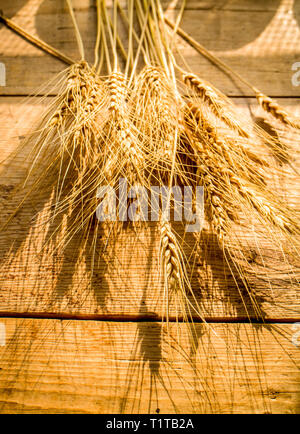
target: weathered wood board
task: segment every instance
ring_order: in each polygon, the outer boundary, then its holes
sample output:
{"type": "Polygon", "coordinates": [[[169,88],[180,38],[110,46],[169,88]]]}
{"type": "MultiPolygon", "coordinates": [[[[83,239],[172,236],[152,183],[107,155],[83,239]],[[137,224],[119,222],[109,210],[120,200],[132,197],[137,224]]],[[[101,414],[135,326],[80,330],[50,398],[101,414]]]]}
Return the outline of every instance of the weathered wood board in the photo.
{"type": "MultiPolygon", "coordinates": [[[[32,225],[33,217],[42,210],[48,198],[40,194],[39,200],[30,202],[22,207],[8,228],[0,236],[0,413],[135,413],[191,413],[300,413],[299,333],[300,311],[299,285],[289,280],[274,241],[266,239],[263,244],[263,255],[256,262],[264,260],[269,268],[270,282],[253,276],[255,296],[267,324],[245,324],[249,316],[254,319],[253,308],[246,291],[242,291],[244,304],[215,241],[208,234],[205,243],[210,245],[209,262],[197,257],[192,281],[202,313],[210,323],[209,328],[200,323],[195,326],[196,349],[190,345],[185,324],[170,324],[171,337],[167,337],[160,319],[164,311],[157,255],[158,243],[154,225],[144,228],[138,240],[131,227],[118,235],[118,242],[115,247],[106,251],[106,260],[97,265],[91,285],[88,279],[91,267],[90,256],[81,256],[78,247],[79,237],[70,245],[64,260],[48,251],[41,255],[37,254],[47,233],[32,225]],[[180,335],[180,345],[175,344],[180,335]]],[[[284,107],[299,116],[300,87],[292,84],[292,65],[300,59],[300,2],[296,0],[235,0],[228,2],[221,0],[188,0],[182,24],[184,29],[264,92],[276,96],[284,107]]],[[[3,161],[15,151],[48,100],[30,99],[25,105],[20,102],[30,94],[45,94],[50,88],[47,83],[67,66],[43,53],[0,24],[0,62],[6,66],[6,86],[0,86],[0,184],[1,226],[18,201],[9,198],[14,187],[25,178],[24,152],[18,152],[9,164],[3,161]]],[[[73,28],[64,0],[0,0],[0,9],[17,23],[72,57],[79,58],[73,28]]],[[[253,98],[244,98],[250,91],[234,82],[179,40],[178,45],[192,69],[234,98],[241,115],[259,118],[264,116],[253,98]]],[[[88,59],[93,62],[96,21],[95,6],[88,0],[73,0],[88,59]]],[[[285,175],[270,184],[294,207],[299,209],[300,182],[289,166],[284,165],[285,175]]],[[[282,132],[283,136],[294,151],[293,164],[297,165],[299,134],[282,132]]],[[[249,261],[253,261],[255,235],[246,228],[240,236],[249,247],[249,261]]],[[[188,241],[184,250],[188,258],[192,250],[188,241]]],[[[175,318],[176,306],[171,302],[170,313],[175,318]]],[[[167,14],[173,19],[175,1],[167,14]]]]}
{"type": "MultiPolygon", "coordinates": [[[[46,252],[41,256],[37,254],[47,234],[38,226],[34,228],[32,224],[34,215],[42,210],[47,199],[41,196],[38,201],[33,204],[30,200],[25,203],[6,231],[0,234],[1,270],[0,312],[29,313],[40,315],[44,313],[104,317],[150,317],[161,316],[164,309],[161,302],[163,292],[158,263],[159,238],[155,236],[157,229],[154,224],[144,226],[137,236],[131,224],[118,235],[117,244],[107,248],[105,254],[94,271],[92,286],[89,281],[91,255],[79,255],[79,235],[66,252],[64,261],[58,256],[46,252]]],[[[197,258],[193,275],[193,285],[204,316],[212,319],[237,318],[244,319],[249,315],[254,316],[252,305],[245,289],[242,294],[247,307],[247,311],[224,259],[213,238],[208,236],[203,236],[203,244],[210,243],[209,263],[205,263],[201,257],[197,258]]],[[[264,260],[270,267],[272,291],[268,282],[256,277],[253,284],[258,302],[266,320],[297,319],[300,313],[299,300],[299,286],[290,282],[286,275],[273,240],[264,240],[264,260]]],[[[4,97],[0,100],[1,138],[0,145],[1,155],[5,158],[16,149],[36,117],[40,114],[43,104],[30,100],[24,104],[21,98],[4,97]]],[[[13,188],[26,174],[23,155],[18,153],[11,163],[2,165],[1,181],[2,225],[17,205],[17,199],[7,200],[13,188]]],[[[287,201],[295,207],[299,207],[299,184],[296,177],[289,173],[279,181],[287,201]]],[[[236,99],[237,108],[243,116],[249,116],[249,108],[255,116],[262,114],[255,101],[236,99]]],[[[249,258],[255,248],[255,234],[246,227],[240,236],[249,244],[249,258]]],[[[298,110],[294,99],[286,99],[281,101],[286,108],[296,114],[298,110]]],[[[186,257],[190,258],[193,247],[193,237],[188,237],[185,249],[186,257]]],[[[294,139],[298,137],[292,134],[287,139],[288,143],[295,148],[294,139]]],[[[171,304],[171,313],[174,314],[176,306],[171,304]]],[[[284,169],[288,172],[288,166],[284,169]]]]}
{"type": "Polygon", "coordinates": [[[2,413],[138,413],[256,413],[294,413],[300,411],[299,390],[299,350],[292,342],[294,330],[291,325],[212,324],[212,330],[206,330],[204,325],[197,325],[194,334],[196,346],[191,348],[185,326],[172,324],[170,330],[170,338],[166,337],[160,323],[130,323],[81,321],[31,320],[1,319],[0,324],[6,329],[6,345],[0,348],[1,359],[0,384],[0,408],[2,413]],[[182,344],[177,345],[178,333],[182,344]]]}
{"type": "MultiPolygon", "coordinates": [[[[275,96],[300,96],[300,88],[292,85],[292,65],[299,60],[300,50],[300,33],[298,24],[300,17],[300,2],[291,0],[277,0],[265,2],[240,0],[231,2],[199,0],[187,2],[187,9],[184,15],[182,25],[193,37],[234,68],[265,93],[275,96]]],[[[7,67],[7,85],[0,89],[2,95],[25,95],[34,93],[66,67],[63,63],[53,58],[27,43],[8,29],[0,25],[0,59],[7,67]]],[[[15,22],[75,59],[79,58],[73,27],[64,1],[43,0],[15,1],[8,3],[4,0],[0,0],[0,8],[10,17],[14,17],[15,22]]],[[[239,87],[241,83],[234,83],[186,44],[179,41],[179,48],[192,69],[211,81],[228,95],[249,95],[249,90],[239,87]]],[[[93,62],[96,28],[96,9],[86,0],[73,3],[85,44],[87,59],[93,62]]],[[[174,19],[174,11],[170,7],[169,16],[174,19]]]]}

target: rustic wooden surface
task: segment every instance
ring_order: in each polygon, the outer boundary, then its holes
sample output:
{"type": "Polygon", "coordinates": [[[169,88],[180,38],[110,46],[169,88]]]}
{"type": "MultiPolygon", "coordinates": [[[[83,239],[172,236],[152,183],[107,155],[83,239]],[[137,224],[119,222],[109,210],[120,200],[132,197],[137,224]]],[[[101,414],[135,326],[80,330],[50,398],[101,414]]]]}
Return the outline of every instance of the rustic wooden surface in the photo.
{"type": "MultiPolygon", "coordinates": [[[[91,286],[88,285],[89,261],[77,255],[75,239],[64,260],[45,254],[42,258],[35,255],[45,236],[39,229],[31,227],[32,218],[46,201],[41,197],[40,203],[27,206],[19,212],[8,229],[0,233],[1,277],[0,308],[0,330],[5,330],[5,345],[0,348],[0,412],[93,412],[112,413],[116,412],[185,413],[194,412],[239,413],[300,412],[300,363],[296,321],[300,321],[299,287],[287,279],[272,241],[264,243],[264,257],[272,273],[272,292],[267,283],[258,278],[254,279],[256,295],[267,324],[245,324],[247,311],[217,248],[212,249],[209,264],[197,263],[193,284],[197,290],[197,297],[210,326],[196,325],[197,349],[191,348],[186,335],[186,326],[173,324],[170,330],[175,342],[171,349],[159,319],[162,314],[161,294],[156,255],[158,245],[152,228],[146,228],[138,242],[132,230],[121,234],[116,248],[107,255],[106,263],[100,264],[91,286]],[[175,343],[177,333],[182,334],[179,347],[175,343]]],[[[264,92],[276,96],[280,103],[295,114],[300,116],[299,88],[292,85],[292,64],[299,60],[300,42],[300,2],[296,0],[253,1],[189,0],[182,27],[235,68],[264,92]]],[[[0,148],[2,161],[14,151],[47,101],[35,99],[22,104],[23,98],[32,93],[43,93],[48,89],[43,85],[66,67],[62,63],[46,55],[4,27],[0,26],[0,61],[6,65],[7,85],[0,88],[0,148]]],[[[72,26],[63,0],[16,0],[9,2],[0,0],[0,9],[30,31],[73,57],[78,56],[72,26]]],[[[179,42],[190,66],[229,95],[233,96],[241,113],[259,117],[263,115],[253,99],[245,97],[249,92],[232,81],[185,45],[179,42]]],[[[0,165],[0,202],[3,206],[0,221],[4,221],[16,203],[8,197],[14,186],[21,180],[25,170],[23,154],[17,154],[12,163],[0,165]]],[[[92,61],[95,32],[95,9],[88,0],[73,0],[89,57],[92,61]]],[[[291,173],[279,181],[290,204],[299,208],[299,182],[291,173]]],[[[291,133],[287,139],[295,150],[300,136],[291,133]]],[[[244,293],[248,314],[253,315],[250,302],[244,293]]],[[[243,237],[252,245],[251,234],[244,233],[243,237]]],[[[175,314],[175,307],[171,305],[171,314],[175,314]]]]}
{"type": "Polygon", "coordinates": [[[292,342],[292,331],[290,325],[284,324],[261,325],[237,324],[215,324],[213,331],[200,324],[195,329],[196,348],[190,347],[185,326],[172,324],[170,332],[173,339],[168,345],[164,338],[160,323],[135,322],[127,323],[113,322],[6,319],[2,321],[6,325],[7,341],[5,348],[0,348],[1,360],[0,382],[1,390],[0,408],[2,412],[23,412],[32,413],[61,412],[107,413],[124,412],[159,413],[205,412],[228,413],[250,412],[259,413],[299,412],[299,363],[297,364],[298,350],[292,342]],[[180,345],[176,345],[179,331],[180,345]]]}

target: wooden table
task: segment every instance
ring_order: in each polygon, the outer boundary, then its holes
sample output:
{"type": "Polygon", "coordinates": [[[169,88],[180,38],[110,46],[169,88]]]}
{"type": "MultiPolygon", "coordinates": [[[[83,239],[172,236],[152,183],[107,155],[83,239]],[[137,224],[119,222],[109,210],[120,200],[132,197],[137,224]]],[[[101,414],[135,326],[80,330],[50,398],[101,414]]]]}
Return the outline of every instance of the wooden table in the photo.
{"type": "MultiPolygon", "coordinates": [[[[76,239],[68,248],[64,260],[46,252],[42,257],[35,255],[45,236],[39,227],[32,227],[30,222],[39,209],[36,203],[21,208],[7,230],[1,232],[0,349],[0,413],[112,413],[116,412],[167,413],[295,413],[300,411],[300,323],[300,312],[299,287],[291,285],[276,261],[276,252],[271,242],[264,247],[267,266],[273,269],[272,292],[267,283],[257,279],[255,288],[266,322],[249,323],[240,295],[217,252],[209,264],[197,263],[199,298],[210,327],[198,323],[195,327],[196,346],[189,343],[186,325],[171,323],[168,338],[160,319],[162,311],[157,259],[158,244],[151,227],[145,227],[138,241],[130,228],[120,234],[117,244],[95,271],[92,286],[87,285],[91,259],[81,257],[76,248],[76,239]]],[[[300,116],[300,87],[292,85],[292,65],[300,59],[300,0],[189,0],[182,27],[267,94],[276,97],[280,104],[300,116]]],[[[65,68],[63,64],[33,47],[1,24],[0,29],[0,61],[6,66],[6,86],[0,87],[0,138],[1,160],[7,157],[18,145],[45,104],[35,97],[20,105],[29,94],[45,94],[43,85],[65,68]]],[[[0,0],[0,8],[17,23],[72,57],[79,58],[72,26],[64,0],[0,0]]],[[[193,70],[233,98],[242,113],[263,116],[249,92],[202,58],[180,40],[179,45],[193,70]]],[[[9,194],[25,173],[24,156],[18,152],[10,165],[1,165],[0,198],[3,205],[1,220],[6,218],[13,205],[9,194]]],[[[92,61],[95,38],[95,8],[89,0],[73,0],[75,10],[86,47],[88,59],[92,61]]],[[[300,191],[297,179],[290,176],[281,180],[287,199],[293,206],[297,206],[300,191]]],[[[290,133],[288,139],[296,148],[299,135],[290,133]]]]}

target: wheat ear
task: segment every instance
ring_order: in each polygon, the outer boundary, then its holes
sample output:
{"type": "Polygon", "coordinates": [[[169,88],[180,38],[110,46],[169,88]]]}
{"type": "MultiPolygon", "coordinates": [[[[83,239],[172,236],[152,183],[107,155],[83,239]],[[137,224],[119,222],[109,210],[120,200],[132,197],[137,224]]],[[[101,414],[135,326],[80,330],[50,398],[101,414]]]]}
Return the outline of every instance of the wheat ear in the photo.
{"type": "Polygon", "coordinates": [[[215,65],[227,73],[234,76],[243,83],[255,93],[258,101],[261,106],[268,112],[285,124],[293,127],[299,129],[300,127],[300,122],[296,119],[295,119],[273,100],[261,92],[249,82],[238,73],[234,70],[228,65],[222,61],[194,39],[190,35],[185,32],[179,27],[176,28],[175,24],[166,17],[164,17],[164,21],[172,28],[175,29],[179,36],[180,36],[194,48],[198,52],[205,57],[215,65]]]}
{"type": "MultiPolygon", "coordinates": [[[[178,117],[179,111],[175,97],[175,91],[162,69],[158,67],[147,65],[143,69],[137,78],[133,93],[133,98],[136,102],[134,114],[135,124],[146,144],[151,173],[160,180],[164,179],[171,170],[172,162],[172,150],[176,138],[176,134],[178,127],[178,117]]],[[[178,162],[176,158],[175,173],[179,172],[178,162]]]]}
{"type": "Polygon", "coordinates": [[[111,73],[107,81],[110,97],[109,112],[109,116],[107,124],[102,135],[103,146],[105,150],[105,163],[102,169],[104,175],[105,181],[109,181],[112,185],[116,183],[120,177],[128,179],[131,185],[136,184],[137,180],[144,186],[147,182],[144,169],[146,164],[146,151],[142,140],[133,121],[134,114],[133,105],[131,98],[131,90],[128,85],[125,75],[119,71],[111,73]]]}
{"type": "Polygon", "coordinates": [[[220,244],[224,244],[224,237],[228,232],[231,220],[235,220],[235,215],[232,211],[238,208],[241,212],[245,203],[263,219],[266,223],[270,223],[285,232],[292,233],[299,233],[299,228],[291,211],[278,202],[266,189],[263,176],[258,173],[255,173],[254,168],[245,163],[245,169],[239,164],[230,163],[234,159],[234,155],[229,153],[230,158],[226,158],[227,151],[224,158],[220,158],[222,154],[216,153],[216,146],[220,147],[220,150],[227,147],[227,143],[223,141],[218,141],[216,137],[210,137],[214,140],[209,140],[210,135],[213,131],[205,125],[205,118],[201,117],[200,129],[192,121],[196,122],[195,118],[191,120],[189,111],[186,116],[190,119],[191,123],[189,127],[193,127],[194,147],[197,160],[198,175],[205,187],[206,191],[206,205],[209,210],[209,216],[212,228],[217,237],[220,244]]]}
{"type": "Polygon", "coordinates": [[[204,114],[201,106],[193,103],[186,103],[185,118],[188,125],[195,132],[196,136],[205,142],[209,148],[211,152],[217,154],[218,159],[223,158],[231,167],[235,167],[242,172],[253,181],[255,178],[257,182],[264,184],[264,182],[255,164],[262,166],[268,167],[269,163],[264,159],[253,152],[247,145],[247,138],[243,139],[243,142],[237,141],[236,137],[225,135],[218,131],[209,118],[209,117],[204,114]]]}
{"type": "Polygon", "coordinates": [[[111,102],[110,103],[109,109],[113,114],[115,116],[120,115],[124,115],[124,111],[127,91],[126,86],[126,80],[125,76],[122,72],[114,71],[110,76],[107,82],[110,93],[111,102]]]}
{"type": "Polygon", "coordinates": [[[246,183],[244,180],[231,173],[231,184],[236,186],[239,195],[245,199],[257,212],[265,221],[267,221],[283,231],[292,234],[299,235],[300,229],[295,217],[293,217],[293,213],[282,203],[268,197],[267,191],[258,191],[256,187],[246,183]]]}
{"type": "Polygon", "coordinates": [[[208,205],[210,209],[209,216],[210,222],[212,229],[216,236],[220,247],[224,246],[225,237],[227,233],[228,227],[227,220],[228,222],[228,216],[224,208],[217,189],[215,185],[212,182],[212,178],[208,174],[202,165],[199,164],[198,169],[197,175],[205,179],[204,183],[206,187],[206,208],[208,205]]]}
{"type": "Polygon", "coordinates": [[[162,219],[160,231],[160,254],[164,285],[165,298],[167,302],[166,317],[168,323],[169,317],[169,302],[172,296],[178,297],[180,306],[182,310],[182,314],[184,321],[189,322],[192,318],[192,310],[201,317],[199,306],[191,288],[187,274],[183,254],[169,222],[162,219]],[[195,305],[194,307],[188,297],[188,292],[194,301],[195,305]]]}
{"type": "Polygon", "coordinates": [[[284,124],[292,127],[298,129],[300,129],[300,122],[296,119],[293,118],[292,115],[285,111],[276,101],[262,93],[258,91],[257,90],[256,97],[260,105],[265,111],[269,113],[274,117],[279,120],[284,124]]]}
{"type": "Polygon", "coordinates": [[[170,223],[167,221],[163,221],[161,227],[161,252],[164,275],[165,280],[170,287],[173,288],[177,285],[184,288],[183,278],[182,257],[182,253],[180,252],[176,238],[172,231],[170,223]]]}
{"type": "Polygon", "coordinates": [[[194,91],[201,97],[204,102],[206,102],[214,114],[220,119],[228,126],[239,133],[242,137],[249,137],[248,133],[234,116],[233,109],[231,102],[223,95],[218,91],[209,83],[201,79],[196,75],[192,73],[188,73],[183,75],[183,79],[185,84],[194,91]]]}

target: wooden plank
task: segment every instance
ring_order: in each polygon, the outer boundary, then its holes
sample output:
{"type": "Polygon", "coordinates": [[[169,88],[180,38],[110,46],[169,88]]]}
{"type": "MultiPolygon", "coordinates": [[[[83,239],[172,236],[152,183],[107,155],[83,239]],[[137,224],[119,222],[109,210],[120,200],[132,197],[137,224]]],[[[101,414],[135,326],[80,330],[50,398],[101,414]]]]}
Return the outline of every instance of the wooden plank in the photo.
{"type": "Polygon", "coordinates": [[[110,323],[106,322],[9,319],[1,319],[2,345],[6,336],[5,346],[0,347],[0,413],[205,413],[299,413],[300,354],[296,339],[296,328],[289,324],[257,326],[248,324],[214,324],[210,330],[203,325],[195,325],[195,346],[190,345],[186,325],[171,324],[168,337],[160,323],[110,323]]]}
{"type": "MultiPolygon", "coordinates": [[[[6,232],[0,234],[0,313],[3,317],[0,321],[0,413],[145,413],[300,413],[299,386],[299,325],[291,322],[299,320],[300,308],[299,286],[289,281],[276,248],[270,239],[263,244],[263,257],[269,268],[273,289],[262,279],[254,278],[255,295],[266,321],[290,322],[285,324],[260,325],[242,324],[197,324],[195,328],[196,346],[191,346],[185,324],[171,324],[169,339],[161,322],[144,322],[140,319],[156,318],[163,314],[161,283],[158,274],[158,244],[155,228],[150,225],[142,230],[138,239],[130,226],[118,235],[118,242],[108,247],[105,258],[95,269],[94,278],[90,283],[91,256],[78,254],[79,239],[74,240],[67,251],[64,260],[50,251],[37,255],[45,235],[44,231],[32,225],[32,217],[41,210],[47,199],[42,196],[21,209],[6,232]],[[106,319],[106,321],[73,321],[25,319],[21,315],[42,317],[106,319]],[[139,322],[122,322],[131,319],[139,322]]],[[[291,0],[235,0],[227,3],[222,0],[188,0],[182,27],[268,94],[279,96],[299,96],[300,88],[291,86],[292,65],[299,57],[299,28],[300,4],[291,0]]],[[[9,97],[0,98],[0,160],[6,158],[16,147],[41,109],[40,103],[19,107],[19,100],[8,95],[26,95],[33,92],[44,93],[46,88],[40,87],[64,69],[64,65],[34,48],[0,25],[0,62],[4,62],[7,70],[7,87],[0,87],[0,93],[9,97]]],[[[210,320],[236,322],[246,319],[247,313],[222,256],[211,237],[206,236],[211,248],[208,262],[199,255],[192,284],[203,313],[210,320]]],[[[72,25],[64,2],[53,0],[0,0],[0,8],[18,23],[71,56],[78,56],[72,25]]],[[[0,165],[0,204],[3,205],[0,226],[17,202],[8,199],[14,186],[25,176],[24,152],[16,155],[10,165],[0,165]]],[[[241,89],[180,41],[179,50],[185,54],[191,67],[230,95],[241,95],[249,90],[241,89]]],[[[95,7],[87,0],[72,0],[85,42],[88,60],[92,61],[95,36],[95,7]]],[[[286,199],[292,206],[299,207],[299,184],[296,177],[288,176],[277,180],[276,190],[286,191],[286,199]]],[[[238,99],[240,114],[262,116],[254,101],[238,99]]],[[[242,238],[249,248],[249,260],[253,261],[254,237],[244,231],[242,238]]],[[[297,99],[281,99],[286,107],[298,115],[300,111],[297,99]]],[[[284,135],[285,139],[296,150],[299,139],[296,134],[284,135]]],[[[248,296],[242,290],[249,315],[254,315],[248,296]]],[[[171,301],[170,314],[175,316],[176,304],[171,301]]],[[[184,253],[189,257],[191,246],[188,240],[184,253]]],[[[175,17],[172,5],[169,11],[171,18],[175,17]]]]}
{"type": "MultiPolygon", "coordinates": [[[[188,6],[181,25],[196,39],[210,49],[267,94],[279,96],[300,96],[300,87],[292,86],[292,65],[299,59],[300,33],[299,29],[300,3],[289,0],[267,2],[238,0],[233,2],[192,1],[188,6]]],[[[38,88],[51,79],[65,67],[61,62],[50,57],[26,42],[1,25],[0,32],[1,45],[0,50],[1,61],[7,66],[7,85],[0,88],[1,95],[9,95],[18,94],[23,95],[35,93],[38,88]]],[[[64,6],[53,1],[30,0],[26,4],[20,0],[1,5],[5,12],[19,24],[72,57],[78,58],[78,52],[71,21],[64,6]]],[[[178,48],[184,54],[193,70],[200,73],[204,78],[208,78],[228,95],[240,95],[250,90],[240,88],[221,72],[204,60],[181,40],[178,48]]],[[[75,3],[76,13],[85,44],[88,60],[92,62],[96,30],[95,8],[89,6],[89,2],[75,3]]],[[[174,19],[174,11],[170,8],[168,15],[174,19]]]]}
{"type": "MultiPolygon", "coordinates": [[[[262,2],[259,0],[236,0],[229,2],[225,2],[222,0],[188,0],[186,6],[185,10],[212,10],[226,11],[231,10],[237,12],[241,11],[264,12],[275,13],[282,2],[288,9],[293,1],[289,0],[266,0],[262,2]]],[[[8,3],[4,0],[0,0],[0,6],[5,15],[9,17],[28,16],[28,11],[32,11],[35,15],[54,14],[68,13],[68,5],[64,2],[53,0],[13,0],[8,3]]],[[[72,0],[72,4],[75,12],[97,8],[88,0],[72,0]]],[[[181,4],[176,0],[161,0],[163,7],[166,11],[178,10],[181,4]]],[[[106,0],[106,4],[108,8],[112,8],[113,0],[106,0]]],[[[119,3],[126,9],[127,0],[120,0],[119,3]]],[[[295,8],[295,15],[297,18],[297,5],[295,8]]]]}
{"type": "MultiPolygon", "coordinates": [[[[108,246],[104,257],[96,267],[91,286],[90,281],[91,254],[79,255],[79,236],[67,249],[64,258],[45,251],[41,257],[37,253],[47,233],[38,226],[34,228],[32,218],[44,207],[47,197],[40,196],[35,203],[30,202],[23,206],[7,230],[0,234],[1,276],[0,311],[20,314],[27,312],[32,314],[81,315],[87,317],[153,317],[163,314],[162,297],[162,286],[159,274],[158,253],[159,243],[154,224],[148,225],[142,229],[138,239],[131,225],[118,234],[118,242],[108,246]]],[[[211,237],[207,235],[203,237],[203,242],[212,245],[205,262],[201,256],[197,259],[192,281],[199,302],[204,315],[209,318],[247,318],[247,312],[222,254],[211,237]]],[[[273,290],[271,290],[268,281],[254,276],[253,281],[257,299],[266,319],[298,319],[300,312],[299,286],[289,280],[284,270],[276,245],[270,239],[263,242],[264,259],[270,273],[273,290]]],[[[20,98],[7,97],[0,99],[0,153],[4,160],[19,144],[20,139],[26,134],[32,121],[40,114],[42,105],[32,99],[27,105],[20,105],[20,98]]],[[[24,154],[15,155],[11,164],[1,166],[1,185],[0,196],[3,207],[0,221],[4,222],[18,203],[18,198],[8,199],[14,186],[25,176],[24,154]]],[[[299,207],[299,183],[296,176],[284,177],[280,182],[290,204],[299,207]]],[[[236,100],[241,115],[249,115],[248,102],[253,115],[260,116],[261,112],[253,101],[236,100]]],[[[255,236],[246,229],[241,235],[241,239],[248,243],[250,260],[256,248],[255,236]]],[[[299,108],[294,99],[281,100],[286,108],[295,113],[299,113],[299,108]]],[[[249,314],[255,315],[246,291],[242,291],[249,314]]],[[[189,259],[193,245],[188,237],[185,252],[189,259]]],[[[291,145],[296,145],[297,135],[290,134],[287,138],[291,145]]],[[[176,311],[174,301],[170,307],[170,312],[173,316],[176,311]]],[[[99,250],[104,245],[99,236],[99,250]]]]}
{"type": "MultiPolygon", "coordinates": [[[[299,96],[299,88],[293,86],[291,79],[293,74],[292,67],[298,57],[299,46],[294,45],[293,41],[299,38],[299,21],[294,18],[299,13],[297,9],[300,5],[295,6],[296,10],[292,10],[293,2],[281,1],[276,11],[248,10],[246,19],[240,9],[225,9],[218,13],[213,9],[202,11],[187,11],[183,18],[182,27],[209,50],[261,90],[269,95],[299,96]],[[287,30],[281,32],[283,28],[287,30]]],[[[244,88],[238,80],[235,90],[229,77],[220,77],[219,72],[204,59],[193,51],[187,44],[179,40],[179,49],[187,59],[190,67],[193,71],[215,83],[221,89],[230,95],[249,94],[249,89],[244,88]]]]}

